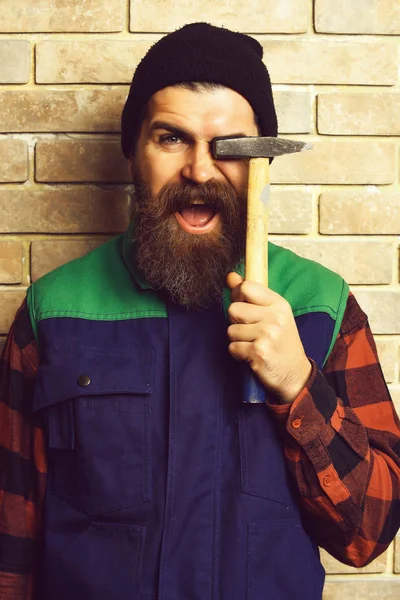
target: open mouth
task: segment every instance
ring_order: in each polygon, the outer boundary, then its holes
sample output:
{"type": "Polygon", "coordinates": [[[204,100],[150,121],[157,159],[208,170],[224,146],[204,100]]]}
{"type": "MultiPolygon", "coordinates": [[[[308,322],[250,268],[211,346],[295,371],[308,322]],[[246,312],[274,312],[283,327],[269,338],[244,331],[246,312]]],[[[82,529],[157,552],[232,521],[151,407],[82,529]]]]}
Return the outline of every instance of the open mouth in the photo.
{"type": "Polygon", "coordinates": [[[175,213],[176,219],[182,228],[189,233],[199,234],[209,232],[216,224],[219,218],[219,213],[213,205],[201,202],[195,202],[175,213]]]}

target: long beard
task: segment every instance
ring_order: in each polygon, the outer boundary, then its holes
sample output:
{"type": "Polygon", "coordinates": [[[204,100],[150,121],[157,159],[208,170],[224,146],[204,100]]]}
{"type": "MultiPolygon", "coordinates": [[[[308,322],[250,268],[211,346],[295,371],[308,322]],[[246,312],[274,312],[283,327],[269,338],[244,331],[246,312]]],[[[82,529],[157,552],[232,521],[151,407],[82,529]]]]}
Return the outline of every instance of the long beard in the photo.
{"type": "Polygon", "coordinates": [[[227,273],[234,269],[244,253],[246,230],[246,200],[238,197],[229,185],[211,180],[204,184],[168,184],[153,198],[142,181],[135,181],[136,195],[135,226],[134,240],[136,253],[136,265],[152,287],[167,292],[174,302],[190,310],[203,310],[216,301],[220,301],[227,273]],[[220,226],[210,233],[198,234],[190,234],[182,229],[175,218],[175,212],[189,206],[193,200],[202,201],[213,206],[220,216],[220,226]]]}

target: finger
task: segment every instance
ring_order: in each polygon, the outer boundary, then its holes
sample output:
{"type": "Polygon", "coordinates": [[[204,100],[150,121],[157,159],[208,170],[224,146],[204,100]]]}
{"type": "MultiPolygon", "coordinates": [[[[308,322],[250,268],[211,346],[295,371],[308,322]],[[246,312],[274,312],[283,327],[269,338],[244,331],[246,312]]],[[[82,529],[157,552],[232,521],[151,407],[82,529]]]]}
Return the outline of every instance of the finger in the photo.
{"type": "Polygon", "coordinates": [[[250,281],[245,281],[240,275],[235,272],[230,272],[227,277],[227,282],[232,291],[231,294],[231,302],[238,302],[242,301],[256,305],[263,306],[268,306],[276,302],[288,304],[284,298],[266,286],[262,284],[250,281]]]}
{"type": "Polygon", "coordinates": [[[243,301],[243,298],[240,289],[243,279],[239,274],[235,272],[230,272],[227,276],[226,280],[228,285],[231,290],[231,302],[237,301],[235,302],[243,301]]]}
{"type": "Polygon", "coordinates": [[[231,342],[252,342],[258,338],[259,334],[259,329],[257,325],[249,325],[233,324],[228,327],[227,331],[228,337],[231,342]]]}
{"type": "Polygon", "coordinates": [[[231,301],[234,302],[244,302],[244,301],[252,303],[257,304],[257,302],[253,302],[252,297],[257,298],[253,293],[257,293],[257,288],[253,289],[253,286],[257,286],[261,285],[253,282],[244,281],[242,277],[236,273],[230,273],[227,277],[227,282],[231,289],[231,301]]]}
{"type": "Polygon", "coordinates": [[[236,341],[229,344],[228,348],[231,356],[237,360],[244,361],[250,361],[250,354],[249,354],[251,346],[251,342],[244,342],[236,341]]]}
{"type": "Polygon", "coordinates": [[[238,273],[234,272],[230,272],[227,276],[227,283],[230,288],[230,289],[234,289],[236,286],[240,285],[243,281],[243,277],[241,277],[238,273]]]}
{"type": "Polygon", "coordinates": [[[237,302],[232,302],[228,309],[228,316],[231,323],[249,324],[258,323],[266,319],[269,311],[268,307],[263,306],[259,306],[241,301],[237,302]]]}
{"type": "Polygon", "coordinates": [[[264,306],[268,306],[278,301],[283,299],[281,296],[263,284],[250,281],[244,281],[240,286],[240,293],[244,301],[255,305],[264,306]]]}

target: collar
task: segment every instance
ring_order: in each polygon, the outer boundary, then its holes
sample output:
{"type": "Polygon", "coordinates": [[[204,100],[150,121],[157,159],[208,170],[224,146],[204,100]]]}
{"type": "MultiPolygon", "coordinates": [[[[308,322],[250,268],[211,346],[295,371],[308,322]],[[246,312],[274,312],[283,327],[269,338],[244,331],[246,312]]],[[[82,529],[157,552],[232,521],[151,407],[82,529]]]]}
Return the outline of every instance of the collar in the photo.
{"type": "Polygon", "coordinates": [[[146,290],[151,289],[150,285],[136,267],[136,247],[133,241],[134,221],[132,221],[126,231],[123,235],[122,242],[122,256],[125,264],[129,271],[131,276],[137,284],[141,289],[146,290]]]}

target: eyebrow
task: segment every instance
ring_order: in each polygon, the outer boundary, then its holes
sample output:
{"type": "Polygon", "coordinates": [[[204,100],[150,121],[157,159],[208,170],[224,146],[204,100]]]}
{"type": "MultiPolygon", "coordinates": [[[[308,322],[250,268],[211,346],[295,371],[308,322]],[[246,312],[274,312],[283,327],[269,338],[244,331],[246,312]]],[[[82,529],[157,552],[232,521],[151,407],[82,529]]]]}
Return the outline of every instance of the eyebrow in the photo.
{"type": "MultiPolygon", "coordinates": [[[[176,126],[164,121],[155,121],[151,126],[151,130],[164,129],[179,136],[188,139],[193,140],[195,139],[194,135],[190,132],[180,127],[176,126]]],[[[235,138],[250,137],[242,132],[236,132],[223,137],[230,137],[235,138]]],[[[207,142],[211,144],[215,138],[207,142]]],[[[220,137],[219,135],[214,137],[220,137]]]]}
{"type": "Polygon", "coordinates": [[[162,129],[164,129],[179,136],[185,137],[187,138],[194,139],[194,136],[188,131],[184,129],[163,121],[155,121],[151,126],[151,130],[162,129]]]}

